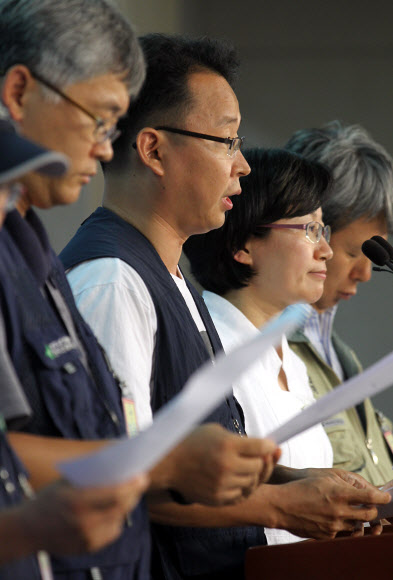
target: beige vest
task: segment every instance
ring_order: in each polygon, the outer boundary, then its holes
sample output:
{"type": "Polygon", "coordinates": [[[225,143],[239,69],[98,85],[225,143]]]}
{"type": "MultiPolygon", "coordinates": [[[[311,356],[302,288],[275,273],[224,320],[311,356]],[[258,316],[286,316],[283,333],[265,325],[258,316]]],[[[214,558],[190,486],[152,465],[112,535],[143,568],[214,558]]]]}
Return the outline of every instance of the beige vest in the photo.
{"type": "MultiPolygon", "coordinates": [[[[367,429],[366,435],[356,409],[352,408],[337,414],[330,418],[324,423],[324,427],[330,439],[333,449],[335,467],[358,473],[373,484],[379,486],[393,479],[392,463],[376,412],[370,399],[365,400],[365,413],[367,429]]],[[[341,381],[332,369],[323,360],[305,336],[297,332],[289,343],[294,352],[301,358],[306,365],[311,387],[316,398],[323,396],[339,385],[341,381]]],[[[362,371],[360,363],[353,351],[335,335],[333,340],[336,351],[345,373],[349,377],[362,371]]],[[[387,419],[383,418],[384,423],[391,429],[393,424],[387,419]]]]}

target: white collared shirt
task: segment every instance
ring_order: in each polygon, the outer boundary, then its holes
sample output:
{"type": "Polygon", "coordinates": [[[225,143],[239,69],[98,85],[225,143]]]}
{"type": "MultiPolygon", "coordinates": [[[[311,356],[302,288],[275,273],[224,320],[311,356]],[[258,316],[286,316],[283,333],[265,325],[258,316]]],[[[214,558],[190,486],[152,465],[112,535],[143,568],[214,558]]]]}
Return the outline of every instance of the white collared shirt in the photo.
{"type": "MultiPolygon", "coordinates": [[[[233,385],[234,393],[244,412],[246,431],[249,436],[263,437],[307,406],[315,401],[309,383],[305,365],[289,347],[284,335],[281,343],[283,354],[282,361],[273,347],[263,354],[257,362],[233,385]],[[287,377],[288,391],[281,390],[277,379],[282,366],[287,377]]],[[[322,426],[318,425],[291,439],[281,446],[282,452],[280,463],[287,466],[296,468],[317,467],[331,467],[333,460],[331,444],[322,426]]],[[[239,344],[260,331],[238,309],[225,299],[211,292],[204,292],[203,296],[222,342],[225,351],[229,352],[239,344]]],[[[294,542],[300,539],[284,530],[267,530],[266,534],[269,544],[294,542]]]]}

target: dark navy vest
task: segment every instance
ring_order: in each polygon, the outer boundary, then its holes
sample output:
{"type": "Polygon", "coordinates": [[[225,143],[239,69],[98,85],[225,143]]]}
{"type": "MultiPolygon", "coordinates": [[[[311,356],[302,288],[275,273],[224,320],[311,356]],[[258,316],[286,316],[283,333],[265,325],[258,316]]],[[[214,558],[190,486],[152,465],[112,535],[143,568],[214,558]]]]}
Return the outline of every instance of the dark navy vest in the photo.
{"type": "MultiPolygon", "coordinates": [[[[20,462],[10,448],[3,432],[0,432],[0,510],[13,507],[24,500],[24,493],[19,478],[25,476],[25,471],[20,462]]],[[[0,566],[0,580],[41,580],[41,576],[36,556],[31,556],[0,566]]]]}
{"type": "MultiPolygon", "coordinates": [[[[0,263],[7,276],[0,275],[0,302],[4,319],[8,349],[15,368],[33,411],[32,419],[22,427],[24,431],[42,435],[75,439],[110,439],[125,434],[125,428],[119,387],[106,363],[105,356],[90,329],[78,312],[61,263],[52,251],[41,223],[33,212],[29,211],[24,221],[16,211],[8,215],[4,229],[0,232],[0,263]],[[67,332],[50,299],[43,296],[41,288],[46,279],[61,292],[73,321],[80,342],[83,346],[89,363],[89,373],[84,367],[76,349],[72,347],[67,332]]],[[[72,571],[88,570],[97,567],[101,569],[104,578],[127,580],[135,579],[145,580],[149,579],[149,537],[147,511],[142,502],[132,514],[132,527],[126,526],[120,539],[93,555],[52,559],[55,572],[71,574],[66,577],[72,579],[72,571]]]]}
{"type": "MultiPolygon", "coordinates": [[[[155,359],[153,371],[154,385],[151,399],[153,413],[180,391],[191,374],[209,359],[209,353],[180,292],[163,262],[149,240],[131,225],[112,212],[104,208],[98,208],[82,225],[60,256],[66,269],[88,260],[106,257],[115,257],[121,259],[137,271],[147,286],[154,304],[157,317],[157,326],[155,359]]],[[[238,579],[243,576],[245,550],[251,546],[266,544],[266,539],[262,527],[226,528],[189,528],[152,525],[155,548],[160,556],[153,561],[154,577],[164,577],[170,579],[198,576],[219,578],[221,573],[228,579],[232,572],[238,579]]],[[[232,395],[209,416],[207,421],[219,423],[231,431],[243,430],[243,415],[232,395]]],[[[214,354],[222,349],[222,345],[203,300],[192,286],[188,284],[210,339],[214,354]]]]}

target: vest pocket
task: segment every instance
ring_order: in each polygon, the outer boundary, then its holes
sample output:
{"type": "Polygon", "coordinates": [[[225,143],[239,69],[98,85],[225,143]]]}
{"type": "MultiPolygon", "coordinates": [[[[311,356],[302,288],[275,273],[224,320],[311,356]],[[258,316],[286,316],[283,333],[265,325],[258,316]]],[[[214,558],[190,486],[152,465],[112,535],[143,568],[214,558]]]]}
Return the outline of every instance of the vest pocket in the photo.
{"type": "Polygon", "coordinates": [[[40,399],[40,405],[44,406],[54,425],[58,436],[69,438],[96,438],[93,390],[89,384],[90,378],[82,364],[78,352],[67,335],[50,339],[38,332],[30,331],[25,337],[26,344],[22,355],[26,358],[21,378],[22,385],[27,386],[27,395],[35,412],[32,420],[33,432],[48,434],[42,422],[46,420],[44,413],[37,412],[37,400],[40,399]]]}
{"type": "Polygon", "coordinates": [[[365,466],[365,460],[362,448],[356,438],[353,427],[347,421],[345,417],[341,413],[327,420],[323,425],[332,445],[334,457],[333,462],[334,467],[343,469],[354,472],[360,472],[365,466]]]}

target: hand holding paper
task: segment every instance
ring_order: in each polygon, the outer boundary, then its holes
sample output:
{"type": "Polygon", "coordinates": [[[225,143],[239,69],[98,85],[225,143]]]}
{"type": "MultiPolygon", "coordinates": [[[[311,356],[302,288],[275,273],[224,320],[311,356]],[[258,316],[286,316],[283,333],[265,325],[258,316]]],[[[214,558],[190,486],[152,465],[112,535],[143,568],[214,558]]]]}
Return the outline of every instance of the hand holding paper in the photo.
{"type": "Polygon", "coordinates": [[[283,334],[292,332],[304,317],[303,310],[295,306],[286,310],[282,315],[265,326],[259,335],[231,352],[229,357],[222,353],[216,357],[215,364],[208,362],[191,377],[181,392],[155,415],[153,425],[132,439],[125,438],[92,455],[72,461],[63,463],[58,466],[61,473],[75,485],[106,485],[124,481],[139,473],[147,471],[177,444],[232,391],[232,384],[268,347],[279,343],[283,334]]]}

